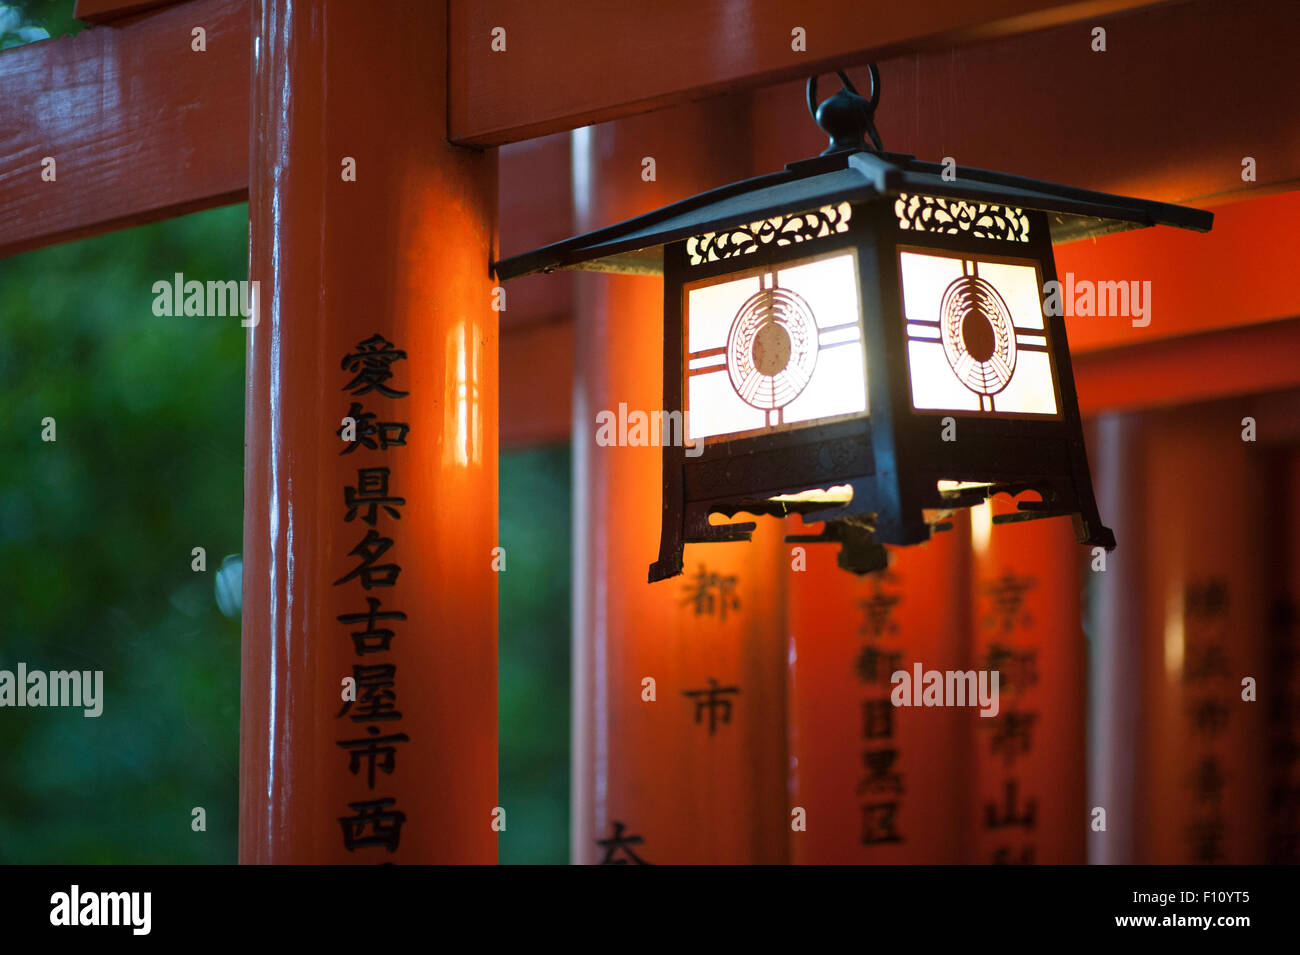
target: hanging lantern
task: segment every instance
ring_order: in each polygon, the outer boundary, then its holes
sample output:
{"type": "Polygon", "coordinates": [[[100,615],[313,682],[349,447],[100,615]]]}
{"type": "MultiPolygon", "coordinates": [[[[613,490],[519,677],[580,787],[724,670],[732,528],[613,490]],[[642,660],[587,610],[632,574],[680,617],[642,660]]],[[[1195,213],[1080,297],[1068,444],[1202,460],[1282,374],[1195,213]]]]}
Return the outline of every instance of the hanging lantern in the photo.
{"type": "Polygon", "coordinates": [[[788,539],[841,542],[840,566],[861,574],[885,566],[882,544],[915,545],[947,526],[946,516],[998,493],[1034,493],[998,522],[1071,515],[1079,542],[1113,549],[1115,535],[1101,522],[1091,485],[1062,314],[1045,304],[1056,280],[1052,243],[1160,224],[1208,232],[1213,214],[1190,208],[1098,193],[1000,173],[925,162],[884,151],[873,123],[880,78],[873,64],[869,101],[839,72],[842,88],[817,107],[815,78],[808,81],[808,107],[831,141],[825,153],[774,173],[707,192],[625,222],[495,263],[499,279],[566,268],[661,276],[664,284],[663,503],[660,557],[650,567],[651,582],[680,574],[685,543],[749,540],[755,523],[712,524],[710,515],[801,513],[805,523],[825,522],[821,533],[788,539]]]}

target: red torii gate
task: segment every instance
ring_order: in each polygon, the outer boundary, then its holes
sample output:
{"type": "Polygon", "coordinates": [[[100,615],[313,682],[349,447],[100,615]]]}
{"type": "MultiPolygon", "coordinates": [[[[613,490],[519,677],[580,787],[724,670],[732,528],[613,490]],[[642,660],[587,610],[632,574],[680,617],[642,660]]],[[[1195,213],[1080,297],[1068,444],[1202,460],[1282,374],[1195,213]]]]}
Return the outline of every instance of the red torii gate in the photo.
{"type": "MultiPolygon", "coordinates": [[[[867,7],[848,1],[806,9],[776,0],[704,7],[687,1],[658,4],[652,14],[590,1],[523,6],[500,0],[407,4],[400,31],[348,4],[279,0],[159,2],[79,0],[78,15],[107,27],[0,53],[0,256],[248,198],[252,278],[263,283],[262,322],[249,331],[240,859],[250,862],[344,861],[337,820],[352,798],[322,766],[338,754],[326,717],[351,660],[328,588],[354,539],[338,531],[337,498],[347,474],[328,441],[346,407],[336,404],[340,357],[375,330],[409,350],[410,415],[426,425],[404,463],[408,495],[405,607],[414,639],[395,654],[409,680],[406,732],[422,758],[409,760],[396,795],[409,816],[438,821],[402,845],[409,861],[492,861],[491,814],[496,802],[495,585],[489,554],[495,543],[498,386],[509,435],[564,434],[568,410],[555,404],[520,413],[526,393],[512,383],[537,378],[536,346],[560,358],[547,382],[567,387],[565,327],[529,319],[572,315],[565,282],[512,296],[498,374],[496,313],[490,309],[498,200],[493,147],[733,91],[753,88],[754,165],[770,169],[821,148],[812,129],[788,129],[798,92],[778,84],[829,68],[888,59],[889,106],[879,117],[883,136],[915,153],[1169,201],[1218,204],[1215,233],[1191,243],[1157,231],[1060,251],[1060,270],[1106,272],[1109,255],[1225,277],[1178,302],[1176,318],[1138,344],[1075,335],[1080,401],[1086,411],[1297,385],[1300,302],[1286,270],[1263,261],[1295,214],[1300,158],[1297,106],[1237,92],[1288,88],[1299,12],[1286,0],[1266,0],[1247,9],[1272,29],[1253,29],[1245,8],[1209,2],[998,0],[867,7]],[[1155,123],[1131,87],[1174,88],[1155,123]],[[1189,97],[1168,76],[1206,76],[1210,63],[1224,80],[1189,97]],[[1094,20],[1112,31],[1104,70],[1085,40],[1094,20]],[[1057,90],[1032,78],[1070,70],[1087,79],[1057,90]],[[1206,377],[1189,374],[1227,353],[1248,356],[1206,377]],[[957,87],[985,91],[984,110],[965,109],[957,87]],[[43,156],[59,159],[57,184],[39,181],[43,156]],[[1258,182],[1241,181],[1242,153],[1257,160],[1258,182]],[[338,176],[344,156],[358,160],[356,183],[338,176]],[[1106,151],[1117,138],[1130,144],[1120,167],[1106,151]],[[206,30],[206,53],[190,49],[192,28],[206,30]],[[491,49],[495,27],[505,28],[506,50],[491,49]],[[802,29],[806,53],[790,41],[802,29]]],[[[571,216],[567,187],[529,204],[536,180],[511,167],[517,162],[567,169],[566,140],[556,136],[502,157],[501,211],[519,248],[571,216]]]]}

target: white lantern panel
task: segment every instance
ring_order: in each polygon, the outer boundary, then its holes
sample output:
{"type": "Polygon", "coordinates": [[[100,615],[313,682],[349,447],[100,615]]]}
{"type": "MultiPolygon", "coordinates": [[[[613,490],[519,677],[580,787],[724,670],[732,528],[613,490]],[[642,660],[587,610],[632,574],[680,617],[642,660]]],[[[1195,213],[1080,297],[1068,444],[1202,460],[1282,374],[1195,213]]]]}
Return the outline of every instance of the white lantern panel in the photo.
{"type": "Polygon", "coordinates": [[[912,399],[915,410],[1053,416],[1060,414],[1054,371],[1042,310],[1040,273],[1034,260],[988,260],[967,256],[918,250],[899,252],[899,259],[912,399]]]}
{"type": "Polygon", "coordinates": [[[865,413],[867,409],[866,374],[855,252],[849,251],[687,285],[683,298],[686,348],[685,390],[688,437],[693,440],[776,431],[865,413]]]}

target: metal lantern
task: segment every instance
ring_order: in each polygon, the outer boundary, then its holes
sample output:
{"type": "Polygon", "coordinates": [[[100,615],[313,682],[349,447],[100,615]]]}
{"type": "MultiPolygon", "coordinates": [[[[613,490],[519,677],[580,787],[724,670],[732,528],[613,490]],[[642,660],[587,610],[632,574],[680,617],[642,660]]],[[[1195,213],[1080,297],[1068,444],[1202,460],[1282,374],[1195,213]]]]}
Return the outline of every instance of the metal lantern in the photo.
{"type": "Polygon", "coordinates": [[[698,195],[628,221],[494,264],[500,280],[557,268],[662,275],[664,286],[664,412],[683,423],[683,440],[664,443],[661,545],[648,577],[655,582],[681,573],[684,544],[750,539],[755,523],[711,524],[710,514],[802,514],[805,523],[825,522],[821,533],[787,539],[841,542],[840,566],[861,573],[885,566],[882,544],[915,545],[947,526],[950,513],[999,493],[1033,494],[994,522],[1071,515],[1079,542],[1113,549],[1115,536],[1100,520],[1089,475],[1063,317],[1043,305],[1056,277],[1052,243],[1158,224],[1208,232],[1213,215],[1199,210],[1088,191],[1000,173],[930,163],[883,151],[873,120],[880,79],[873,65],[871,99],[860,96],[842,71],[842,88],[816,107],[816,80],[808,81],[808,106],[831,140],[825,153],[773,173],[698,195]]]}

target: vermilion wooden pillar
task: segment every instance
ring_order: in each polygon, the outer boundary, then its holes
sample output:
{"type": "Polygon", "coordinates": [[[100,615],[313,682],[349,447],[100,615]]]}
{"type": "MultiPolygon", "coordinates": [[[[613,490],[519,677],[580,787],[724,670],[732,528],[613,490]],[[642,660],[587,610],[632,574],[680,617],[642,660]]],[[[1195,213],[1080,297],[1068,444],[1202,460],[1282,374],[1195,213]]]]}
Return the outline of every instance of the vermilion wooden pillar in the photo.
{"type": "Polygon", "coordinates": [[[251,180],[251,278],[261,284],[260,322],[250,331],[247,364],[240,859],[252,863],[494,862],[496,785],[496,581],[491,565],[497,522],[497,333],[489,273],[495,222],[495,157],[446,143],[446,5],[411,1],[384,12],[363,4],[254,0],[251,180]],[[345,415],[357,421],[357,441],[348,445],[338,433],[345,415]],[[356,701],[344,702],[344,680],[357,680],[356,701]]]}
{"type": "Polygon", "coordinates": [[[1149,414],[1144,427],[1145,474],[1141,492],[1151,532],[1143,561],[1144,574],[1135,582],[1143,596],[1142,755],[1139,790],[1142,823],[1138,830],[1139,864],[1265,863],[1268,776],[1266,714],[1260,685],[1275,689],[1279,674],[1267,667],[1265,501],[1261,445],[1242,441],[1242,418],[1250,409],[1244,402],[1149,414]],[[1247,677],[1256,680],[1255,702],[1244,701],[1242,681],[1247,677]]]}
{"type": "Polygon", "coordinates": [[[1140,591],[1147,541],[1161,530],[1149,522],[1143,504],[1144,481],[1141,415],[1112,413],[1100,417],[1088,425],[1088,451],[1099,508],[1121,544],[1106,557],[1105,572],[1091,572],[1091,556],[1086,550],[1082,556],[1088,562],[1093,628],[1090,652],[1088,725],[1089,731],[1089,806],[1105,809],[1106,828],[1087,828],[1088,862],[1094,864],[1133,864],[1140,821],[1135,783],[1141,772],[1142,706],[1143,617],[1144,602],[1140,591]]]}
{"type": "MultiPolygon", "coordinates": [[[[575,862],[726,863],[785,861],[787,834],[781,521],[762,517],[753,543],[689,545],[682,577],[647,584],[648,567],[658,554],[662,499],[660,447],[607,445],[597,442],[597,414],[658,412],[663,403],[662,282],[656,278],[579,275],[577,293],[574,423],[574,774],[573,858],[575,862]]],[[[577,131],[574,140],[574,190],[579,231],[607,225],[708,188],[743,178],[749,173],[746,108],[731,101],[718,100],[577,131]],[[642,178],[654,159],[654,182],[642,178]]]]}
{"type": "Polygon", "coordinates": [[[973,863],[1078,864],[1085,862],[1086,807],[1085,691],[1086,665],[1080,603],[1080,569],[1087,551],[1076,543],[1071,521],[1062,517],[994,526],[991,515],[1016,510],[1008,497],[1001,495],[971,512],[974,559],[973,621],[974,667],[999,671],[999,712],[996,718],[969,717],[975,728],[975,776],[970,813],[974,844],[973,863]]]}
{"type": "MultiPolygon", "coordinates": [[[[921,546],[889,548],[889,570],[858,577],[836,566],[836,545],[806,545],[806,568],[792,560],[788,575],[792,681],[790,738],[792,771],[791,802],[806,811],[806,830],[791,832],[792,861],[811,864],[894,863],[948,864],[965,862],[968,839],[965,810],[970,786],[970,711],[953,707],[895,706],[891,698],[894,671],[911,673],[918,662],[926,672],[969,669],[969,518],[965,511],[956,513],[953,531],[940,533],[921,546]]],[[[809,530],[791,518],[796,533],[809,530]]]]}

